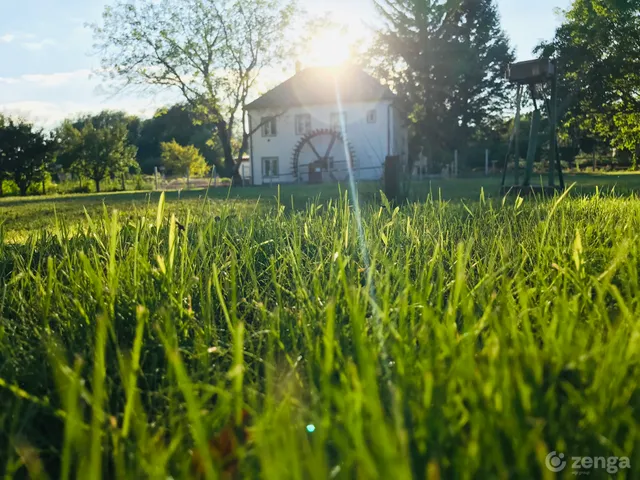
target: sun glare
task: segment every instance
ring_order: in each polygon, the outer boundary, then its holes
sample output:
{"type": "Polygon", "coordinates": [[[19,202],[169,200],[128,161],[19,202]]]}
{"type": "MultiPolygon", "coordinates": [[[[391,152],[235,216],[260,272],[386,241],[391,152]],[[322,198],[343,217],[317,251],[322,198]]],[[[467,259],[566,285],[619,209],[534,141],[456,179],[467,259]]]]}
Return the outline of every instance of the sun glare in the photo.
{"type": "Polygon", "coordinates": [[[350,42],[346,35],[332,29],[324,32],[316,36],[310,46],[308,57],[303,59],[307,65],[318,66],[335,66],[340,65],[349,60],[351,53],[350,42]]]}

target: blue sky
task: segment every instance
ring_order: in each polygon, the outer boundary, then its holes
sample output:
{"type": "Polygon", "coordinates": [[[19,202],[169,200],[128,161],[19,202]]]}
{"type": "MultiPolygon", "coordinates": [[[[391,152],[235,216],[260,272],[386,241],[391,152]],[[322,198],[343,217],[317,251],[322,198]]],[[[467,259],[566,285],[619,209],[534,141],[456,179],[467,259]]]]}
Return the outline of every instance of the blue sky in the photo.
{"type": "MultiPolygon", "coordinates": [[[[22,115],[42,125],[51,126],[62,119],[75,113],[95,111],[105,108],[123,109],[140,115],[150,115],[161,102],[159,98],[144,98],[122,95],[115,97],[105,94],[99,80],[91,75],[91,71],[99,66],[99,60],[90,55],[92,42],[91,34],[84,23],[98,21],[107,0],[0,0],[0,112],[22,115]]],[[[559,21],[554,9],[568,7],[572,0],[497,0],[505,29],[517,51],[518,58],[529,58],[532,49],[540,39],[550,38],[559,21]]],[[[352,26],[355,30],[365,32],[363,24],[370,24],[375,18],[372,0],[299,0],[310,13],[332,11],[336,19],[352,26]]]]}

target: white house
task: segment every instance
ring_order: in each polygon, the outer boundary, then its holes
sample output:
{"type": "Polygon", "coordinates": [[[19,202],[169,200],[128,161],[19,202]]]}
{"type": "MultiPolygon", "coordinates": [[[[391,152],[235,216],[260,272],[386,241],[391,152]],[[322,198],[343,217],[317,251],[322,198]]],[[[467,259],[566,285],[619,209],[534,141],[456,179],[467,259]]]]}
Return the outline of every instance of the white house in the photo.
{"type": "Polygon", "coordinates": [[[376,180],[382,177],[385,157],[398,154],[406,165],[408,158],[408,139],[406,119],[396,106],[395,96],[389,89],[361,70],[353,67],[306,68],[247,106],[251,138],[251,175],[255,185],[275,183],[344,181],[348,179],[350,170],[355,180],[376,180]]]}

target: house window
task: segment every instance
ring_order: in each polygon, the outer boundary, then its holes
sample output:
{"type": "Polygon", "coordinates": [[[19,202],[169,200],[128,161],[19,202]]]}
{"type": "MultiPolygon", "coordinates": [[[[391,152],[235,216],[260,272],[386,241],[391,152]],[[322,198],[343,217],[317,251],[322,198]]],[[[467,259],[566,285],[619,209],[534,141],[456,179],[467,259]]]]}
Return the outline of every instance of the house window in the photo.
{"type": "Polygon", "coordinates": [[[330,126],[331,130],[341,131],[343,127],[346,129],[347,123],[347,116],[346,112],[337,112],[331,113],[330,126]]]}
{"type": "Polygon", "coordinates": [[[279,173],[279,164],[278,166],[279,161],[278,157],[262,157],[262,170],[263,178],[267,178],[278,177],[279,173]]]}
{"type": "Polygon", "coordinates": [[[295,115],[295,129],[296,135],[305,135],[311,131],[311,116],[312,115],[308,114],[295,115]]]}
{"type": "Polygon", "coordinates": [[[275,137],[277,134],[277,119],[274,117],[264,117],[261,119],[262,127],[262,137],[275,137]]]}
{"type": "Polygon", "coordinates": [[[371,110],[367,112],[367,123],[372,124],[377,122],[377,111],[375,110],[371,110]]]}

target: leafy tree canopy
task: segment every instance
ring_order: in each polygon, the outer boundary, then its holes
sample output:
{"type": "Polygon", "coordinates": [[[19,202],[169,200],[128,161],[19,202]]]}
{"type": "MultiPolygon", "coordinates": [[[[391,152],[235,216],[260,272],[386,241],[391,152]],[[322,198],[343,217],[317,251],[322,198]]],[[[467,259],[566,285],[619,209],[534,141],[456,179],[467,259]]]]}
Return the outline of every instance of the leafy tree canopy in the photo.
{"type": "Polygon", "coordinates": [[[24,121],[3,118],[0,127],[0,195],[2,195],[2,180],[7,179],[13,180],[18,187],[21,195],[25,196],[30,185],[42,180],[53,157],[54,151],[54,142],[41,129],[37,129],[31,124],[24,121]]]}
{"type": "Polygon", "coordinates": [[[109,175],[114,176],[128,171],[132,168],[139,169],[136,159],[136,147],[130,143],[129,119],[124,114],[109,112],[103,112],[95,116],[89,116],[73,123],[69,121],[65,122],[57,133],[60,153],[58,157],[62,165],[72,172],[80,176],[84,176],[93,180],[97,191],[100,191],[100,183],[109,175]]]}
{"type": "Polygon", "coordinates": [[[497,9],[494,0],[378,0],[377,5],[386,25],[378,31],[375,45],[370,54],[370,62],[378,75],[389,83],[398,93],[415,125],[415,136],[419,144],[432,154],[439,150],[451,152],[456,148],[463,149],[478,129],[486,129],[500,116],[508,102],[510,92],[505,77],[507,67],[514,57],[508,41],[500,25],[497,9]]]}
{"type": "Polygon", "coordinates": [[[538,47],[537,51],[544,56],[558,58],[561,83],[561,96],[565,107],[564,128],[579,137],[588,137],[607,142],[614,147],[630,151],[637,157],[640,143],[640,0],[574,0],[570,9],[565,12],[564,22],[557,30],[553,40],[538,47]]]}
{"type": "Polygon", "coordinates": [[[174,140],[181,145],[193,145],[201,152],[207,164],[214,165],[219,169],[223,166],[224,158],[220,143],[215,133],[216,125],[198,122],[195,114],[185,105],[180,104],[156,111],[155,117],[142,121],[140,131],[136,144],[138,151],[137,158],[144,173],[153,173],[153,168],[160,165],[162,152],[161,143],[174,140]]]}
{"type": "Polygon", "coordinates": [[[275,0],[140,0],[136,2],[117,1],[115,6],[105,8],[102,25],[94,25],[94,33],[105,75],[119,84],[131,87],[154,88],[170,88],[177,91],[204,123],[214,123],[224,155],[223,166],[228,174],[237,176],[240,160],[248,148],[248,138],[245,104],[259,76],[265,67],[275,68],[286,55],[288,44],[285,40],[285,31],[296,11],[295,4],[275,0]],[[233,140],[237,136],[242,138],[238,149],[234,151],[233,140]]]}
{"type": "Polygon", "coordinates": [[[197,177],[205,176],[209,170],[204,158],[200,153],[198,149],[192,145],[182,146],[174,140],[170,142],[161,143],[163,165],[171,173],[181,175],[187,175],[197,177]]]}

